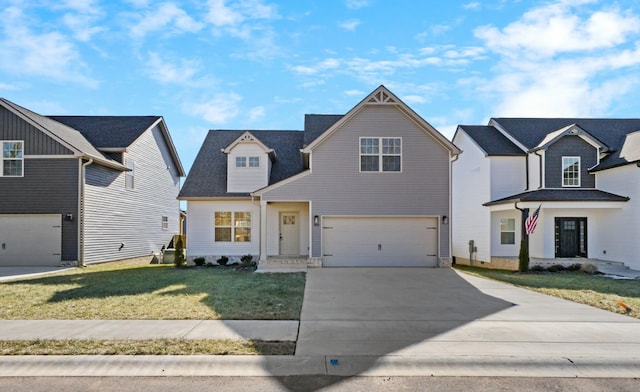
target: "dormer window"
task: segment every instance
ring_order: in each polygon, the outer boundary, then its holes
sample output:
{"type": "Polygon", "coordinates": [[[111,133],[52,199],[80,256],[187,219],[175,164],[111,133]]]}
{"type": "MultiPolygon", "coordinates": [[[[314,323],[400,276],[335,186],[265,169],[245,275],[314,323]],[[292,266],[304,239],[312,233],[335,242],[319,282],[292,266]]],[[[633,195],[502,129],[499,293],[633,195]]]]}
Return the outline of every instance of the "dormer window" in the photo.
{"type": "Polygon", "coordinates": [[[260,167],[260,158],[256,156],[244,157],[246,156],[240,156],[236,157],[236,167],[250,167],[255,168],[260,167]]]}
{"type": "Polygon", "coordinates": [[[580,157],[566,157],[562,156],[562,187],[580,187],[580,157]]]}

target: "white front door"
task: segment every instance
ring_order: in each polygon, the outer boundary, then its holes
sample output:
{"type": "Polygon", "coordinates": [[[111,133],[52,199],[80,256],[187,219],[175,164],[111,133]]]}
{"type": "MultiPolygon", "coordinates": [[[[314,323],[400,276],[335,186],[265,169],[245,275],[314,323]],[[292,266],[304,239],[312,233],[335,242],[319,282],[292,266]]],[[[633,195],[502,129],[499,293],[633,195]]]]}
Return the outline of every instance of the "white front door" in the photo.
{"type": "Polygon", "coordinates": [[[280,255],[300,255],[299,244],[299,212],[280,212],[280,222],[279,226],[280,230],[280,255]]]}

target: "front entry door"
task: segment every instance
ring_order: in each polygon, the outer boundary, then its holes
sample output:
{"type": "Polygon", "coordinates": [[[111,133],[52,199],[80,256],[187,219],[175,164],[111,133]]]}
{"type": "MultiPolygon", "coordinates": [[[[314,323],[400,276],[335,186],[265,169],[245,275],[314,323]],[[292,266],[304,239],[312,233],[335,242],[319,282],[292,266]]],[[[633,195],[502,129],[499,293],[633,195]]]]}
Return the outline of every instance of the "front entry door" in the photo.
{"type": "Polygon", "coordinates": [[[280,215],[280,255],[300,255],[299,244],[299,212],[282,212],[280,215]]]}
{"type": "Polygon", "coordinates": [[[566,257],[587,257],[587,218],[566,218],[555,218],[555,257],[563,258],[566,257]]]}

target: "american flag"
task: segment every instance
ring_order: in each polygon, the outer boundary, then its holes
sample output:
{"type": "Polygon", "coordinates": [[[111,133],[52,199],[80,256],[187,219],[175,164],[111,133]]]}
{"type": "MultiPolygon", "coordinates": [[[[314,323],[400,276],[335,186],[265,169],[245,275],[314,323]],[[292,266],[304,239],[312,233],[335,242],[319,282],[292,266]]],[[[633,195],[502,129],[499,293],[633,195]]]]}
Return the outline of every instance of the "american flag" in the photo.
{"type": "Polygon", "coordinates": [[[526,235],[529,235],[533,233],[536,227],[539,214],[539,212],[541,205],[540,205],[531,216],[527,217],[525,221],[525,231],[526,235]]]}

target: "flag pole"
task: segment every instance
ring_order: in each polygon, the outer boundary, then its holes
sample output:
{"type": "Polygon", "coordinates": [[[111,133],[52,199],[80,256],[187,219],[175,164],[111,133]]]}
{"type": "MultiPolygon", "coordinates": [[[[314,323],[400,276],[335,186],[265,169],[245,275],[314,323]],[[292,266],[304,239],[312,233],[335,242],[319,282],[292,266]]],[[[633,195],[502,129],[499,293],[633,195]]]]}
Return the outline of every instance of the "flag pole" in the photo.
{"type": "Polygon", "coordinates": [[[518,200],[515,203],[515,208],[521,211],[521,249],[520,253],[522,253],[522,246],[526,247],[526,268],[520,267],[521,272],[525,272],[528,270],[529,260],[530,262],[529,255],[529,236],[526,232],[526,221],[529,216],[529,208],[518,208],[518,200]],[[526,271],[522,271],[523,268],[526,271]]]}

